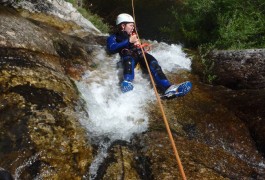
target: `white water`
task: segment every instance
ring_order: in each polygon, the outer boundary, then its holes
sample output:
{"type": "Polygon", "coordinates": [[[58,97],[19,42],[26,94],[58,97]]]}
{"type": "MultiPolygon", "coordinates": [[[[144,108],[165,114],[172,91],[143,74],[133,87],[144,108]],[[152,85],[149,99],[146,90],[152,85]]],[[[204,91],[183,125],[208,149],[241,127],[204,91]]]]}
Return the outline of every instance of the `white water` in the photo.
{"type": "MultiPolygon", "coordinates": [[[[104,139],[106,137],[112,141],[119,140],[124,140],[129,141],[133,133],[140,133],[146,130],[148,126],[148,118],[145,109],[145,105],[149,102],[155,99],[154,93],[151,87],[151,84],[147,77],[143,76],[140,71],[135,71],[134,91],[123,94],[121,93],[119,85],[120,79],[122,72],[116,68],[120,56],[109,56],[107,55],[104,47],[100,47],[98,51],[95,55],[94,62],[99,65],[96,71],[87,71],[81,82],[76,83],[78,88],[87,104],[87,111],[89,115],[89,119],[81,118],[81,121],[87,129],[90,134],[95,138],[104,139]]],[[[83,27],[85,31],[101,33],[91,22],[87,20],[69,3],[62,0],[50,0],[33,3],[27,0],[18,1],[15,6],[26,9],[32,12],[37,12],[44,11],[46,13],[54,15],[62,19],[72,21],[83,27]]],[[[150,53],[157,58],[164,72],[172,72],[180,68],[190,69],[191,61],[181,49],[180,45],[169,45],[165,43],[149,42],[154,46],[150,53]]]]}
{"type": "Polygon", "coordinates": [[[173,44],[169,45],[163,42],[159,43],[157,41],[151,42],[150,40],[150,42],[152,45],[152,51],[149,53],[151,54],[155,57],[156,57],[158,61],[164,72],[173,72],[179,69],[185,69],[190,70],[191,68],[191,61],[183,51],[180,45],[173,44]]]}
{"type": "MultiPolygon", "coordinates": [[[[89,118],[80,118],[81,123],[83,124],[92,140],[100,146],[100,150],[90,168],[90,178],[96,175],[98,167],[104,160],[107,155],[107,150],[111,143],[117,140],[129,141],[132,136],[146,131],[148,127],[148,117],[145,109],[148,102],[155,102],[155,95],[150,82],[148,75],[143,75],[140,70],[135,70],[134,90],[126,93],[121,93],[119,83],[122,76],[122,68],[117,68],[117,64],[120,60],[119,56],[117,55],[110,56],[106,54],[106,51],[103,46],[95,55],[94,61],[98,66],[96,70],[92,71],[87,71],[80,82],[75,82],[87,105],[86,109],[89,115],[89,118]]],[[[180,68],[190,69],[191,61],[181,49],[181,46],[175,45],[170,45],[163,43],[151,42],[155,45],[150,53],[157,58],[163,70],[166,72],[174,71],[180,68]]]]}
{"type": "MultiPolygon", "coordinates": [[[[148,118],[145,109],[145,105],[149,102],[155,100],[155,95],[150,83],[148,75],[143,75],[140,70],[135,70],[134,90],[127,93],[121,93],[119,84],[122,73],[122,68],[117,68],[117,64],[120,60],[119,55],[110,56],[106,55],[106,51],[103,46],[95,55],[94,61],[98,66],[96,70],[92,71],[87,71],[80,82],[76,82],[78,88],[87,104],[87,111],[89,115],[89,120],[83,118],[82,122],[91,134],[98,137],[107,137],[112,140],[124,140],[129,141],[133,133],[140,133],[146,130],[148,123],[148,118]]],[[[191,60],[185,56],[179,45],[168,45],[164,43],[159,43],[155,42],[156,45],[150,53],[159,58],[159,63],[165,72],[174,70],[181,68],[190,69],[191,60]]]]}
{"type": "Polygon", "coordinates": [[[77,82],[77,86],[87,104],[87,111],[89,115],[89,120],[83,120],[82,122],[93,136],[106,138],[107,137],[111,140],[129,140],[132,134],[142,132],[146,130],[148,121],[147,115],[144,110],[144,105],[149,101],[154,100],[154,95],[152,90],[150,87],[148,79],[142,77],[139,71],[136,74],[134,85],[134,91],[129,92],[124,94],[120,92],[119,79],[120,69],[117,69],[117,63],[119,60],[118,56],[107,57],[105,53],[105,49],[101,49],[95,58],[95,62],[99,65],[96,71],[87,71],[81,82],[77,82]]]}
{"type": "MultiPolygon", "coordinates": [[[[147,130],[148,126],[148,117],[146,111],[145,113],[146,104],[155,100],[155,96],[147,75],[143,76],[139,70],[135,72],[134,90],[125,94],[121,93],[119,85],[120,79],[122,73],[121,70],[117,69],[117,63],[119,60],[119,56],[108,56],[103,46],[95,55],[94,62],[99,65],[96,71],[87,71],[81,82],[76,82],[78,88],[87,104],[87,111],[89,115],[89,118],[83,117],[79,119],[86,129],[93,142],[98,144],[101,148],[90,169],[90,175],[95,175],[99,165],[104,159],[109,146],[110,146],[112,141],[119,140],[129,141],[134,134],[138,134],[147,130]]],[[[76,23],[82,27],[84,31],[95,33],[100,33],[99,30],[95,28],[93,24],[84,18],[78,12],[71,4],[61,0],[55,0],[41,1],[37,3],[32,3],[26,0],[17,2],[16,7],[24,8],[32,12],[38,12],[46,10],[46,13],[54,15],[62,19],[76,22],[76,23]]],[[[183,68],[190,69],[190,64],[191,62],[182,51],[180,46],[176,45],[169,45],[162,43],[152,42],[154,48],[151,54],[158,58],[160,64],[165,72],[172,72],[179,68],[183,68]]]]}
{"type": "MultiPolygon", "coordinates": [[[[148,77],[143,75],[139,70],[135,72],[134,90],[123,95],[120,90],[119,84],[122,73],[121,69],[117,69],[117,63],[120,61],[118,55],[114,56],[108,56],[103,46],[95,55],[94,62],[98,65],[97,70],[91,71],[87,71],[82,80],[76,84],[81,94],[87,105],[86,111],[89,113],[89,119],[85,116],[80,117],[80,121],[87,130],[89,136],[93,142],[99,145],[99,151],[90,168],[89,176],[92,178],[96,175],[98,167],[104,160],[107,155],[107,151],[112,142],[119,140],[129,141],[134,134],[138,134],[147,130],[148,126],[148,117],[145,111],[147,103],[155,101],[155,96],[148,77]]],[[[72,21],[81,26],[83,31],[100,34],[100,31],[89,21],[84,18],[71,4],[61,0],[54,0],[40,1],[37,3],[32,3],[26,0],[21,0],[13,6],[26,9],[32,12],[43,12],[54,15],[67,21],[72,21]]],[[[150,53],[157,58],[164,72],[173,72],[180,68],[190,69],[191,61],[181,49],[179,45],[170,45],[163,43],[149,42],[153,44],[153,49],[150,53]]],[[[15,177],[19,177],[23,168],[31,164],[37,156],[34,156],[17,169],[15,177]]]]}

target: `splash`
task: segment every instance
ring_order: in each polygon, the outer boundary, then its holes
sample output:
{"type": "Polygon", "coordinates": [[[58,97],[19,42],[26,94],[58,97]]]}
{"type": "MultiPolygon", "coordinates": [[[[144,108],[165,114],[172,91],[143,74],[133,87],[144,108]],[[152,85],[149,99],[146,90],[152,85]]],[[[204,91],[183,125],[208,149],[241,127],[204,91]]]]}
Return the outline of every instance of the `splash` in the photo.
{"type": "MultiPolygon", "coordinates": [[[[122,140],[129,141],[131,137],[134,133],[140,133],[146,130],[148,125],[148,117],[145,111],[146,104],[155,100],[155,96],[148,76],[143,74],[140,70],[135,70],[134,90],[123,94],[120,90],[120,83],[122,75],[122,69],[118,67],[120,59],[118,55],[112,56],[108,56],[104,48],[100,48],[96,54],[94,61],[98,66],[96,70],[86,72],[81,81],[75,83],[81,93],[84,100],[86,101],[87,107],[86,109],[89,115],[89,121],[85,118],[81,121],[87,129],[89,133],[96,137],[108,138],[112,140],[122,140]]],[[[158,60],[161,66],[164,71],[172,71],[181,68],[190,69],[191,61],[181,49],[181,46],[177,45],[170,45],[162,43],[153,42],[154,46],[153,50],[150,53],[159,58],[158,60]]]]}
{"type": "Polygon", "coordinates": [[[164,71],[165,73],[168,72],[173,72],[178,70],[179,69],[184,69],[191,70],[191,59],[187,57],[187,54],[183,52],[181,45],[171,44],[171,45],[164,43],[163,42],[159,43],[156,41],[149,41],[152,45],[152,51],[149,53],[151,54],[155,57],[159,58],[158,60],[161,67],[164,71]]]}
{"type": "Polygon", "coordinates": [[[145,111],[145,104],[150,101],[153,101],[155,97],[149,81],[147,77],[142,75],[141,71],[136,71],[133,91],[126,93],[121,93],[119,84],[120,80],[121,69],[117,68],[117,64],[119,61],[119,57],[117,56],[113,59],[105,54],[105,50],[101,50],[98,55],[94,59],[98,65],[97,70],[91,71],[87,71],[82,80],[83,81],[77,82],[77,86],[87,104],[87,111],[89,115],[89,120],[81,120],[89,132],[97,139],[107,138],[113,141],[118,140],[122,140],[129,141],[133,133],[140,133],[146,130],[148,125],[148,119],[147,114],[145,111]]]}
{"type": "MultiPolygon", "coordinates": [[[[118,67],[120,59],[118,55],[112,56],[107,55],[105,49],[103,48],[96,53],[94,61],[98,66],[96,70],[86,72],[81,81],[75,82],[82,96],[86,103],[86,109],[89,118],[85,117],[80,118],[80,121],[86,129],[93,142],[99,146],[99,152],[91,165],[89,174],[86,177],[90,176],[90,180],[95,178],[97,173],[99,165],[104,162],[108,149],[112,143],[117,140],[130,141],[134,134],[139,134],[147,130],[148,126],[148,115],[144,108],[147,108],[147,104],[155,104],[155,94],[151,85],[148,75],[142,74],[141,70],[135,70],[135,74],[134,87],[133,91],[122,94],[120,88],[120,83],[122,75],[122,68],[118,67]]],[[[191,60],[181,51],[181,46],[175,45],[169,45],[162,43],[152,42],[156,45],[150,53],[159,58],[158,60],[164,71],[173,71],[181,68],[190,69],[191,60]]]]}

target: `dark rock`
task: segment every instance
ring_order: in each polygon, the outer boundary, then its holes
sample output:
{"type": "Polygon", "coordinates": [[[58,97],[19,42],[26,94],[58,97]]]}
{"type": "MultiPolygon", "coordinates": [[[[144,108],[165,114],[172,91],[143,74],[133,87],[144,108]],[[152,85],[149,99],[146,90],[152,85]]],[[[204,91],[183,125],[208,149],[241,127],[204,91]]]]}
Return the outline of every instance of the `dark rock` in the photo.
{"type": "MultiPolygon", "coordinates": [[[[6,168],[19,179],[58,179],[63,176],[66,179],[80,179],[85,174],[92,160],[92,148],[88,141],[86,133],[84,129],[78,121],[80,114],[84,113],[80,107],[77,113],[79,101],[79,93],[70,76],[74,77],[68,69],[72,68],[76,69],[76,80],[80,77],[84,70],[90,67],[91,63],[89,54],[86,50],[89,43],[85,44],[82,40],[64,34],[57,29],[48,25],[38,25],[40,24],[21,17],[16,10],[0,6],[1,23],[0,36],[0,153],[0,166],[6,168]],[[58,48],[54,42],[61,44],[68,44],[69,49],[65,50],[68,54],[60,54],[60,52],[65,46],[58,48]]],[[[53,18],[46,15],[46,18],[53,18]]]]}
{"type": "Polygon", "coordinates": [[[214,98],[219,102],[220,102],[230,109],[244,122],[245,122],[251,134],[251,135],[255,141],[259,151],[263,153],[265,156],[265,138],[264,140],[265,134],[265,109],[264,111],[265,103],[265,89],[249,89],[233,91],[228,91],[221,88],[216,87],[215,90],[218,94],[223,94],[220,96],[215,96],[214,98]]]}
{"type": "MultiPolygon", "coordinates": [[[[188,179],[265,179],[265,174],[264,159],[258,151],[247,126],[234,111],[230,111],[235,104],[240,102],[243,107],[243,100],[237,103],[230,98],[231,107],[226,104],[222,105],[221,100],[228,100],[229,96],[224,96],[225,92],[229,95],[226,89],[208,87],[196,82],[190,75],[189,80],[193,82],[193,89],[191,94],[189,94],[182,99],[174,100],[169,100],[163,104],[173,135],[184,170],[188,179]],[[219,98],[217,102],[215,98],[219,98]]],[[[161,115],[152,104],[150,107],[150,114],[149,131],[140,136],[140,144],[145,144],[138,151],[138,155],[142,154],[143,157],[147,157],[150,161],[149,166],[154,179],[182,179],[178,169],[178,165],[164,124],[161,115]]],[[[177,79],[183,81],[186,79],[177,79]]]]}
{"type": "Polygon", "coordinates": [[[5,170],[0,167],[0,180],[13,180],[14,179],[10,173],[11,172],[9,172],[5,170]]]}
{"type": "Polygon", "coordinates": [[[265,106],[264,102],[265,96],[265,49],[252,49],[254,50],[214,51],[209,54],[209,58],[213,60],[214,66],[213,72],[218,78],[214,81],[216,84],[220,84],[233,89],[237,89],[237,91],[223,91],[222,96],[215,98],[219,100],[218,101],[223,103],[237,114],[247,125],[256,143],[259,150],[265,155],[265,139],[264,141],[265,133],[265,112],[264,108],[265,106]]]}
{"type": "Polygon", "coordinates": [[[100,173],[102,177],[97,177],[97,179],[102,179],[106,180],[115,178],[116,177],[120,177],[120,179],[139,179],[139,176],[135,168],[136,167],[137,167],[134,157],[135,154],[127,147],[129,146],[114,145],[110,150],[109,152],[110,154],[108,159],[107,160],[108,162],[103,169],[104,169],[103,173],[101,168],[100,171],[102,172],[100,173]]]}
{"type": "Polygon", "coordinates": [[[226,86],[233,89],[242,89],[246,88],[251,89],[265,88],[265,49],[251,49],[249,50],[244,50],[214,51],[209,54],[209,58],[213,60],[214,65],[213,72],[217,77],[215,80],[215,83],[226,86]]]}
{"type": "Polygon", "coordinates": [[[16,1],[14,0],[0,0],[0,5],[9,6],[10,6],[16,1]]]}

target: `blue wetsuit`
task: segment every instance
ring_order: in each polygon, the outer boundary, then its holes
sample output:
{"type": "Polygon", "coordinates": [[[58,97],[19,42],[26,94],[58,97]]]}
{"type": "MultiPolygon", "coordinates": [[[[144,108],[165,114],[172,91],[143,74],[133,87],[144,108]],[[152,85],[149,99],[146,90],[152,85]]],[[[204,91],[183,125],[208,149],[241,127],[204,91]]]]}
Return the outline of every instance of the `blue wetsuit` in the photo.
{"type": "MultiPolygon", "coordinates": [[[[141,66],[144,69],[146,69],[146,64],[143,57],[141,50],[136,48],[133,44],[129,42],[129,36],[126,32],[122,31],[120,31],[108,37],[107,42],[107,46],[108,50],[112,53],[119,53],[121,57],[123,65],[124,70],[123,73],[123,79],[128,82],[132,82],[134,79],[134,69],[139,62],[141,66]]],[[[146,58],[151,72],[156,84],[159,89],[163,92],[171,85],[167,78],[166,77],[156,59],[151,55],[147,53],[145,53],[146,58]]]]}

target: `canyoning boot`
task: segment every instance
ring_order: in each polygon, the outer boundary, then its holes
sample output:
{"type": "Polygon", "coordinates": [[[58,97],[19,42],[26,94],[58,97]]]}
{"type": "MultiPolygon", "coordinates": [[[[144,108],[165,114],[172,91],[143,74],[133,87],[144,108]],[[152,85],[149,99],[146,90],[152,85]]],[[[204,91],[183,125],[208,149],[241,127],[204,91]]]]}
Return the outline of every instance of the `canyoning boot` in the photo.
{"type": "Polygon", "coordinates": [[[129,91],[133,90],[133,86],[132,82],[124,80],[121,84],[121,90],[124,94],[125,93],[129,91]]]}
{"type": "Polygon", "coordinates": [[[192,86],[191,82],[187,81],[176,85],[172,85],[165,91],[164,95],[161,96],[161,98],[167,98],[165,99],[169,98],[180,97],[184,96],[190,91],[192,86]]]}

